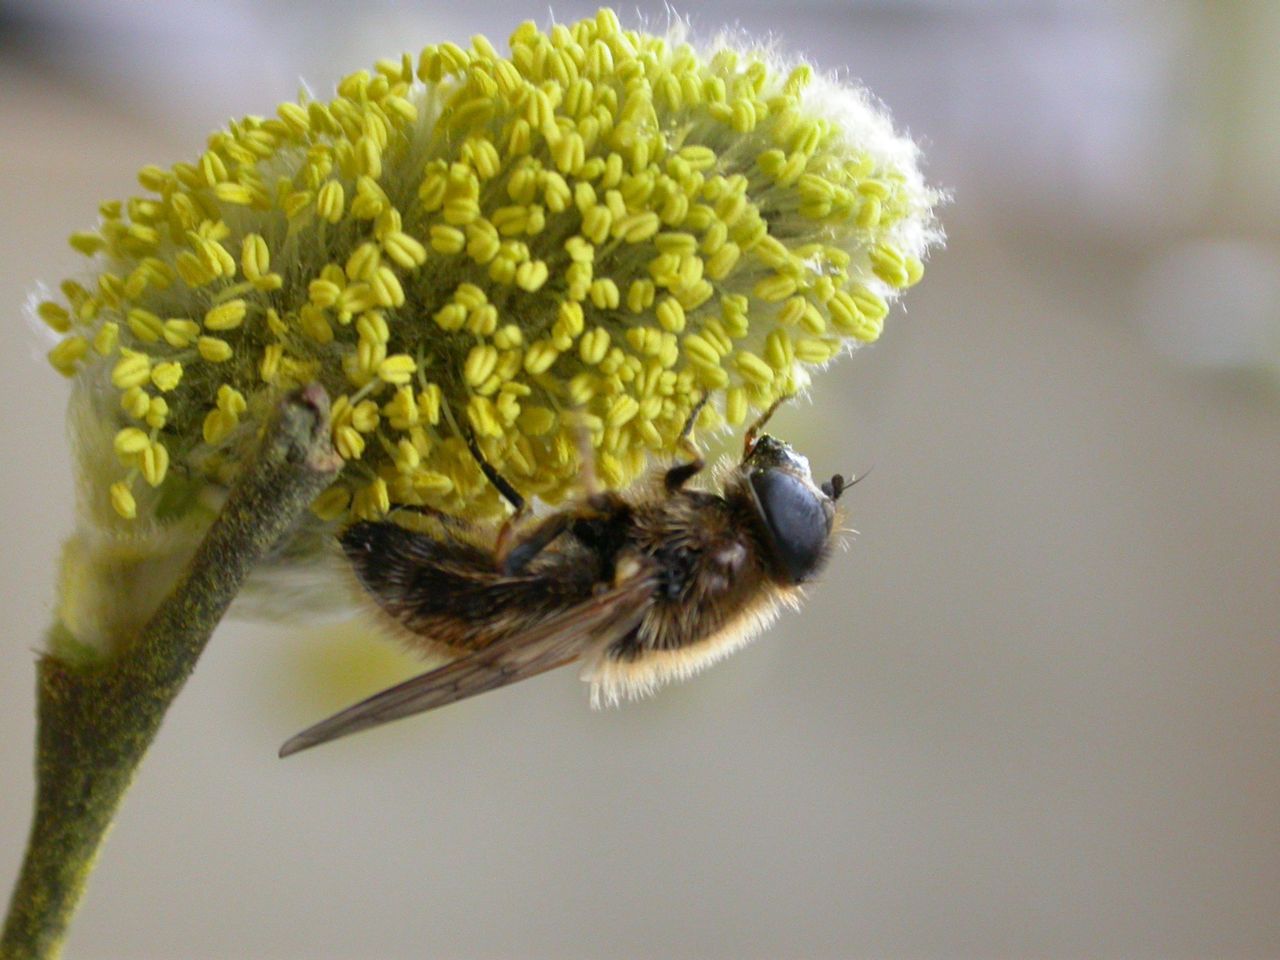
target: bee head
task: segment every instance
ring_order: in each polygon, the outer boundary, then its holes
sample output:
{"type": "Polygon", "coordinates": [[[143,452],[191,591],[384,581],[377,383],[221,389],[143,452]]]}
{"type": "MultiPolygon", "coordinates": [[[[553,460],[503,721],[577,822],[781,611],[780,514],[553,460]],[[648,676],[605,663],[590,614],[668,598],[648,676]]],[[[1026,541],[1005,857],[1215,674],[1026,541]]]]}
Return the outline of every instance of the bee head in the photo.
{"type": "Polygon", "coordinates": [[[790,584],[802,583],[816,572],[826,558],[835,516],[835,502],[848,485],[839,474],[820,486],[814,484],[808,460],[786,444],[767,434],[753,440],[740,467],[749,497],[766,535],[776,570],[781,579],[790,584]]]}

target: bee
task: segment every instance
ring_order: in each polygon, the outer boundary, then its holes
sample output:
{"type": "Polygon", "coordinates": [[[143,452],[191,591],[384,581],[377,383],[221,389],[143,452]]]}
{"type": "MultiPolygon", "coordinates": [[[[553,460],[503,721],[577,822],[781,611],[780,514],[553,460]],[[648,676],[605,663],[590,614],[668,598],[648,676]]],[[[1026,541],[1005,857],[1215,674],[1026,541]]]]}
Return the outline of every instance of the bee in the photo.
{"type": "Polygon", "coordinates": [[[684,679],[735,650],[769,626],[782,606],[797,607],[802,586],[819,572],[831,552],[839,497],[850,484],[839,473],[816,485],[807,459],[762,430],[777,402],[746,431],[741,461],[726,472],[719,495],[688,486],[706,465],[690,437],[705,396],[690,414],[679,439],[685,457],[648,482],[625,492],[597,490],[588,475],[580,500],[540,520],[530,520],[528,504],[468,441],[481,469],[516,512],[495,532],[423,510],[432,532],[415,531],[391,520],[354,523],[339,538],[359,582],[386,615],[426,649],[454,657],[451,662],[383,691],[299,733],[281,747],[282,756],[507,685],[581,659],[594,706],[647,694],[671,679],[684,679]]]}

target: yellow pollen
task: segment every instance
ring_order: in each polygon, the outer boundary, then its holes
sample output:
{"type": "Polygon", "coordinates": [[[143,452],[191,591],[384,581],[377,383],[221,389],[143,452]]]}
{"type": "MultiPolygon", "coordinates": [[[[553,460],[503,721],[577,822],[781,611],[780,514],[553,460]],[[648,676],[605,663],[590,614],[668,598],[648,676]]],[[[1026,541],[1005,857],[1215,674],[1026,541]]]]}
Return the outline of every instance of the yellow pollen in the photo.
{"type": "Polygon", "coordinates": [[[552,500],[574,493],[584,430],[602,482],[622,486],[646,469],[649,456],[669,456],[697,395],[711,393],[701,428],[742,424],[852,345],[879,337],[892,299],[921,278],[933,200],[914,169],[898,166],[912,151],[875,140],[889,136],[878,117],[843,128],[835,117],[870,109],[861,101],[827,113],[827,102],[842,95],[805,65],[781,74],[760,54],[723,47],[708,56],[690,44],[623,28],[612,10],[575,24],[517,27],[506,51],[482,37],[387,58],[343,78],[332,96],[300,99],[215,132],[191,161],[139,170],[140,195],[100,205],[100,227],[72,235],[71,247],[90,258],[92,274],[33,307],[38,320],[63,338],[48,360],[64,376],[92,376],[117,394],[110,413],[117,474],[107,493],[118,516],[137,516],[137,478],[162,491],[142,503],[163,502],[169,484],[233,480],[262,416],[281,392],[317,380],[335,390],[332,439],[349,466],[311,510],[333,524],[384,516],[397,505],[423,506],[478,519],[504,509],[463,441],[472,432],[493,464],[529,495],[552,500]]]}

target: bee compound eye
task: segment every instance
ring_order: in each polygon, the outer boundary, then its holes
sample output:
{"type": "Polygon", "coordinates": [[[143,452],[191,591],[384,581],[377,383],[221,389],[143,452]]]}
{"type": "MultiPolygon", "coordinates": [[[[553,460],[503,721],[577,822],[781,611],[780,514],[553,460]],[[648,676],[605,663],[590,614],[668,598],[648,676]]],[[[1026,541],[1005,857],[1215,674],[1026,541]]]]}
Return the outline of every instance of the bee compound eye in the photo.
{"type": "Polygon", "coordinates": [[[766,530],[776,567],[792,583],[800,583],[813,574],[824,558],[834,518],[834,511],[829,500],[820,499],[813,487],[786,470],[767,469],[751,473],[749,479],[766,530]]]}

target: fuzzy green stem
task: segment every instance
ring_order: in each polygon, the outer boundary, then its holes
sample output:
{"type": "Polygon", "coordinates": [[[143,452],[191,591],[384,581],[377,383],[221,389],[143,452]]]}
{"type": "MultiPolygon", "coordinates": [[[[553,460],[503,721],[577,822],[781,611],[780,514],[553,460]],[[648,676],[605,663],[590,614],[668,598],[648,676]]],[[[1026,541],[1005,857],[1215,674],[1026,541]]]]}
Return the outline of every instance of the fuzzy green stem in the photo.
{"type": "Polygon", "coordinates": [[[331,482],[341,462],[331,447],[327,395],[315,384],[285,400],[267,428],[255,460],[242,473],[179,583],[136,638],[116,659],[90,667],[72,665],[47,654],[38,662],[36,796],[33,823],[25,858],[0,940],[0,960],[31,960],[56,957],[105,834],[141,760],[215,628],[253,567],[298,520],[313,499],[331,482]]]}

